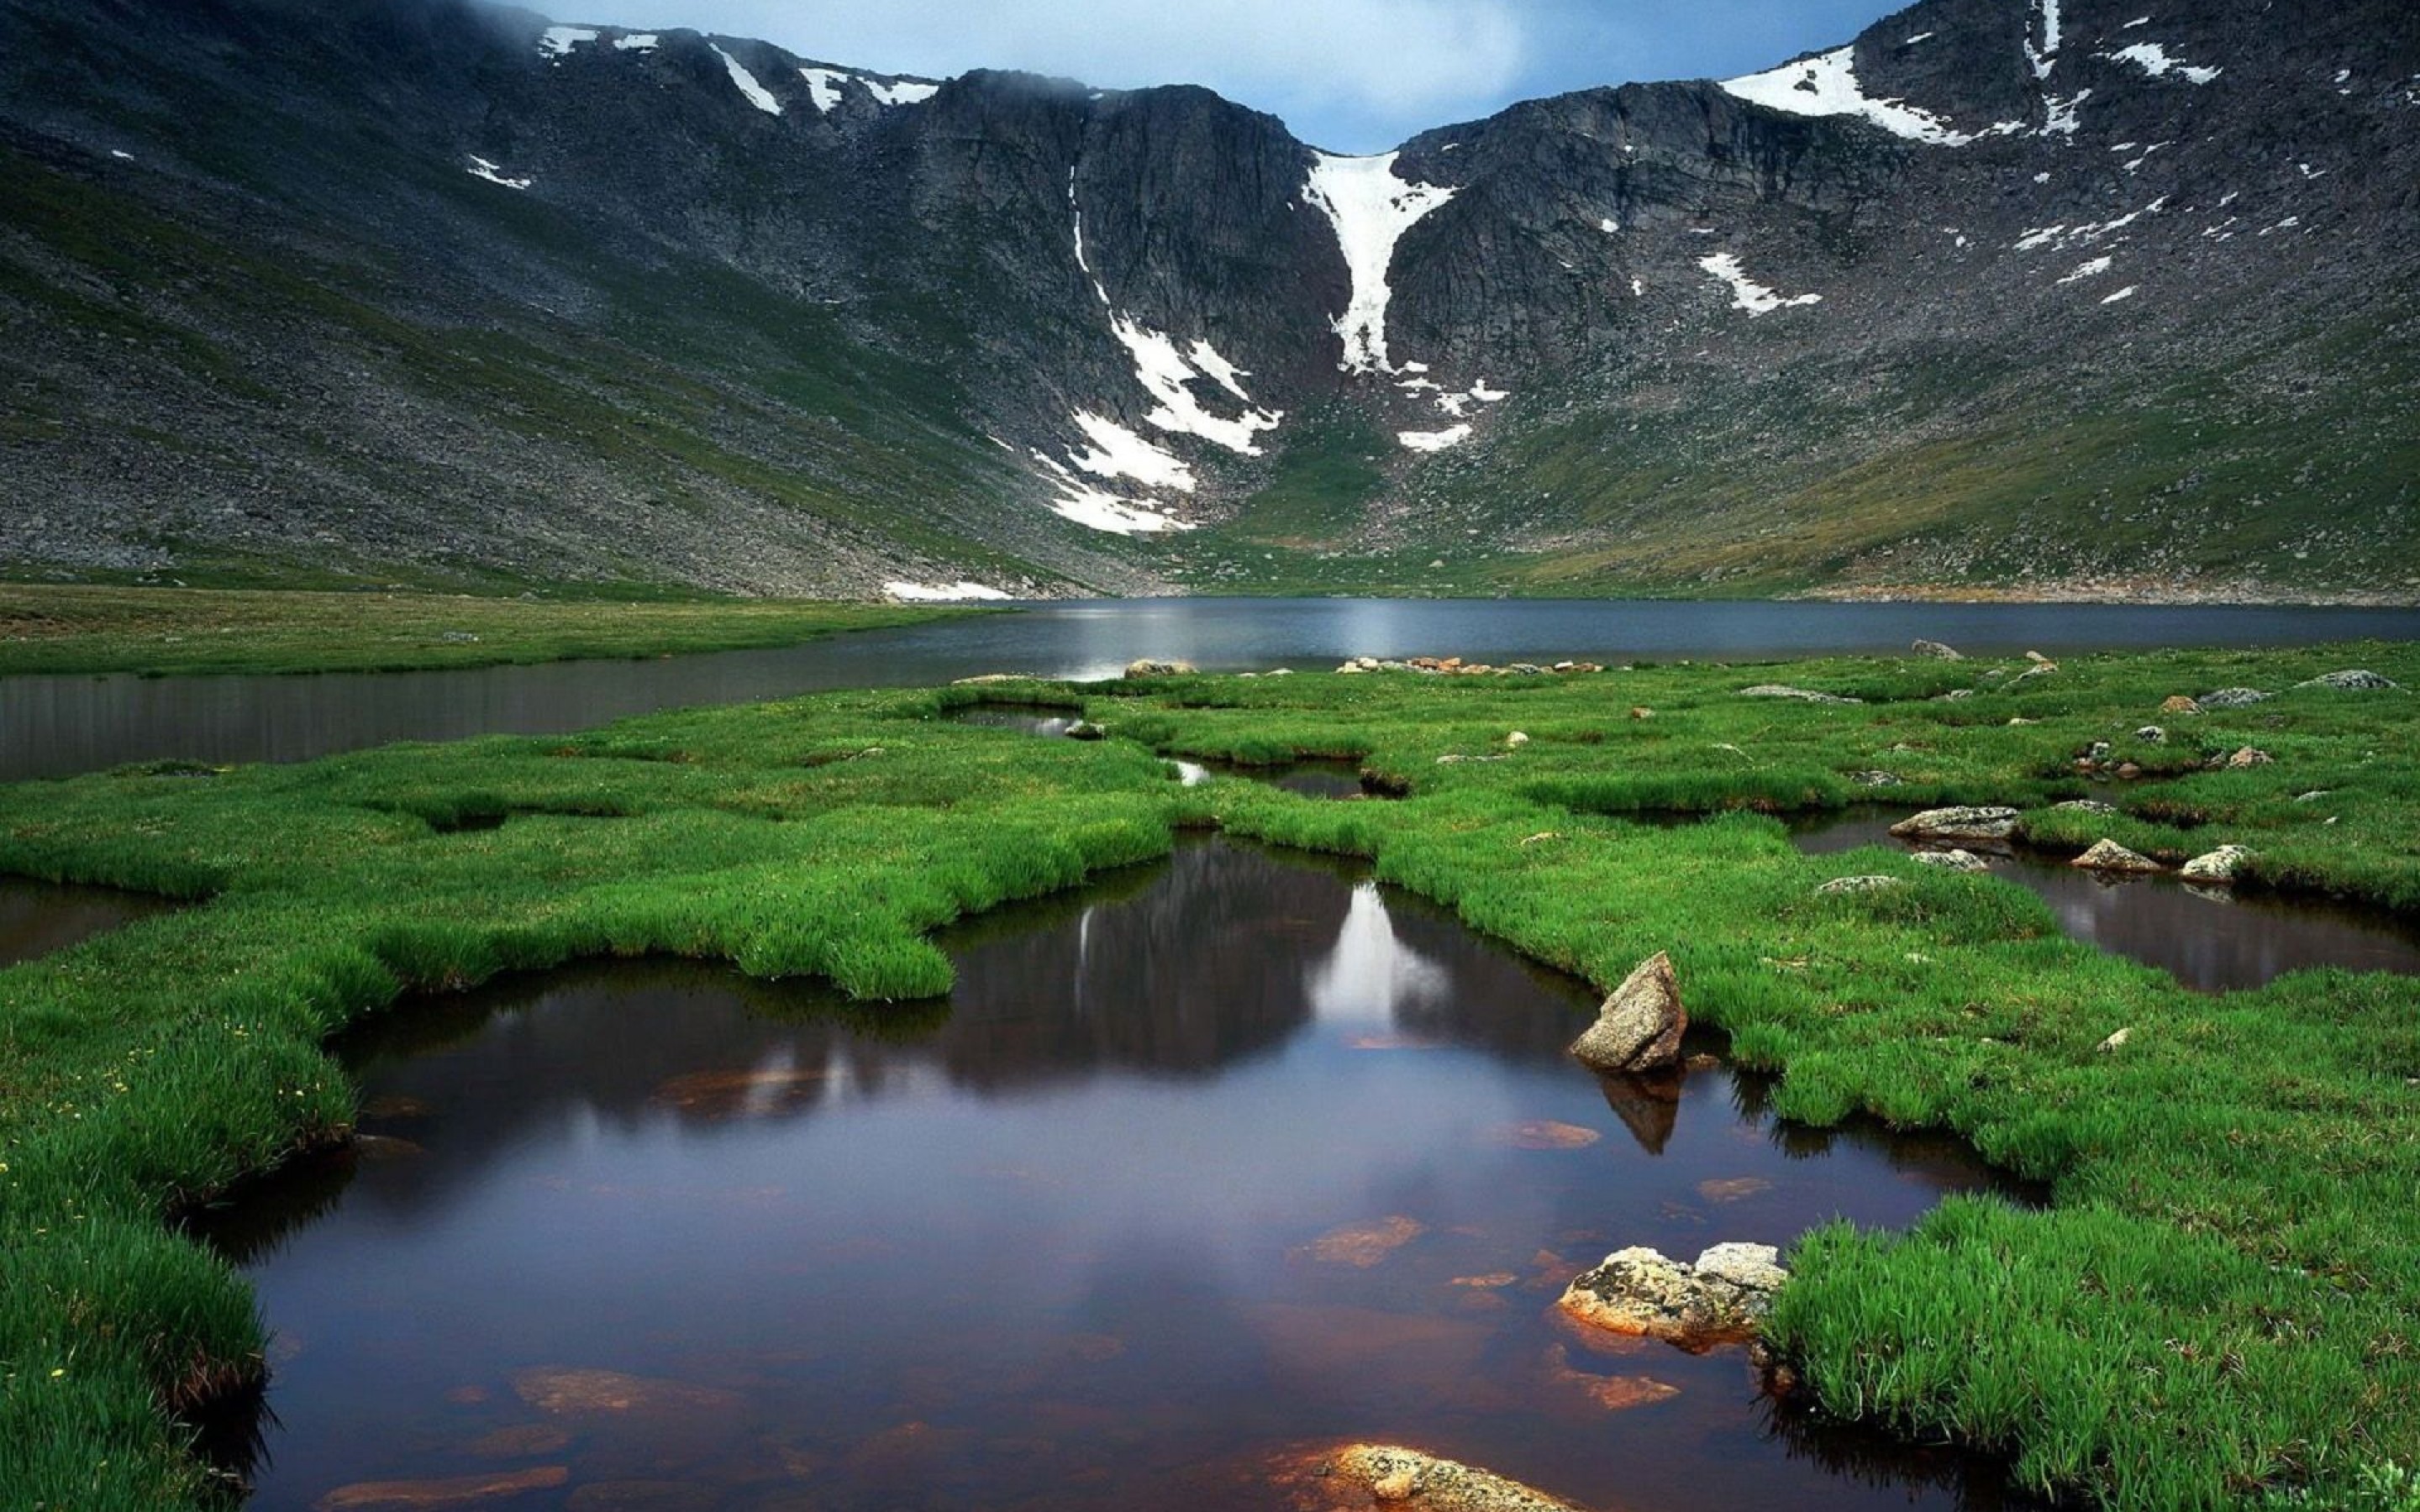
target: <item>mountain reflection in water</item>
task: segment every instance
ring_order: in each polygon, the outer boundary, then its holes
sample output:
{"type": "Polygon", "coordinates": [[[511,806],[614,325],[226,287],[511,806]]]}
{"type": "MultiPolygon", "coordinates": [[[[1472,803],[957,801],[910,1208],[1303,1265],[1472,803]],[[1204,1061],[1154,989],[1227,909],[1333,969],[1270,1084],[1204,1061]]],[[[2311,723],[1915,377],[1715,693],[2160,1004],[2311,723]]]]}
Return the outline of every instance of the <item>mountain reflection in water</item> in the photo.
{"type": "Polygon", "coordinates": [[[1593,1349],[1553,1322],[1552,1301],[1575,1271],[1628,1242],[1690,1255],[1719,1239],[1783,1242],[1834,1213],[1894,1225],[1987,1178],[1951,1145],[1776,1128],[1754,1084],[1715,1070],[1653,1086],[1602,1083],[1561,1055],[1594,996],[1343,867],[1208,841],[1063,900],[1005,909],[944,935],[959,981],[948,1005],[848,1006],[824,991],[670,961],[586,965],[389,1014],[341,1047],[364,1084],[365,1149],[269,1183],[203,1227],[253,1273],[278,1337],[256,1506],[306,1508],[347,1484],[542,1471],[511,1507],[661,1504],[759,1512],[779,1508],[1268,1506],[1267,1458],[1305,1440],[1365,1436],[1419,1443],[1595,1505],[1998,1506],[1996,1470],[1961,1458],[1913,1458],[1795,1424],[1758,1397],[1739,1354],[1593,1349]],[[1649,1378],[1678,1394],[1619,1412],[1604,1405],[1606,1378],[1649,1378]]]}

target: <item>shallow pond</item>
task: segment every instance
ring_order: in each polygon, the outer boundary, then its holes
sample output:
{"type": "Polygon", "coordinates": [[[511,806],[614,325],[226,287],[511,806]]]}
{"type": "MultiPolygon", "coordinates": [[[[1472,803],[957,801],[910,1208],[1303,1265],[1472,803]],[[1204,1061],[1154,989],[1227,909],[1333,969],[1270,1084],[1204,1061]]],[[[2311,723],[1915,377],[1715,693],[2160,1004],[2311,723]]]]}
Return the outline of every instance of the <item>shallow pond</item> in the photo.
{"type": "MultiPolygon", "coordinates": [[[[2384,910],[2261,892],[2186,886],[2171,873],[2133,877],[2075,869],[2065,858],[2015,847],[1991,854],[1969,845],[1989,863],[1993,872],[2042,896],[2069,936],[2169,972],[2186,986],[2207,993],[2256,989],[2288,972],[2317,966],[2420,974],[2420,924],[2384,910]]],[[[1808,854],[1835,854],[1871,845],[1910,852],[1929,848],[1890,836],[1888,826],[1909,816],[1906,810],[1865,810],[1805,817],[1792,823],[1793,840],[1808,854]]]]}
{"type": "Polygon", "coordinates": [[[53,885],[0,876],[0,968],[41,957],[103,933],[179,906],[169,900],[104,888],[53,885]]]}
{"type": "Polygon", "coordinates": [[[604,964],[410,1006],[341,1047],[365,1086],[366,1146],[271,1180],[204,1227],[252,1274],[277,1337],[255,1505],[285,1512],[363,1482],[520,1473],[525,1493],[483,1506],[727,1509],[1270,1507],[1269,1458],[1308,1440],[1415,1443],[1604,1508],[2000,1506],[1994,1466],[1812,1429],[1760,1396],[1745,1355],[1583,1339],[1556,1323],[1552,1304],[1574,1273],[1630,1242],[1689,1255],[1724,1239],[1784,1242],[1832,1214],[1894,1226],[1988,1177],[1952,1143],[1776,1127],[1752,1082],[1708,1065],[1662,1086],[1602,1083],[1561,1053],[1595,1005],[1579,984],[1524,964],[1434,909],[1317,861],[1207,841],[1066,900],[1006,910],[947,934],[959,985],[947,1006],[849,1008],[823,993],[680,963],[604,964]]]}
{"type": "Polygon", "coordinates": [[[2312,609],[1502,600],[1237,599],[1063,601],[1012,613],[830,638],[797,647],[665,658],[398,673],[160,678],[54,676],[0,678],[0,781],[56,776],[171,757],[210,763],[297,760],[396,741],[568,732],[658,709],[757,701],[838,687],[930,685],[991,671],[1082,680],[1114,676],[1135,657],[1190,660],[1206,671],[1330,667],[1346,656],[1459,655],[1486,661],[1702,657],[1751,659],[1838,653],[1902,652],[1916,637],[1946,640],[1972,652],[2071,652],[2160,646],[2282,645],[2362,638],[2420,639],[2420,610],[2312,609]]]}

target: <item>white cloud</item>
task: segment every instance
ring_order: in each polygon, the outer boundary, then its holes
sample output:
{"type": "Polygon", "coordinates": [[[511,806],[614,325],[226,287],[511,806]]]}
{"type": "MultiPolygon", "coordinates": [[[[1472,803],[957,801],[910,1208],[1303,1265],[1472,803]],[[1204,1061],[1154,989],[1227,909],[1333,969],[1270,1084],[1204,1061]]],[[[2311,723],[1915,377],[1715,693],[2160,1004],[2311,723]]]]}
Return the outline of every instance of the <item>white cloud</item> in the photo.
{"type": "Polygon", "coordinates": [[[1317,144],[1344,151],[1376,151],[1416,130],[1495,109],[1526,69],[1531,52],[1521,0],[552,0],[552,8],[579,8],[582,22],[658,27],[680,26],[766,39],[809,57],[879,70],[944,76],[977,68],[1020,69],[1072,77],[1109,89],[1194,82],[1297,123],[1315,139],[1322,131],[1353,138],[1317,144]]]}

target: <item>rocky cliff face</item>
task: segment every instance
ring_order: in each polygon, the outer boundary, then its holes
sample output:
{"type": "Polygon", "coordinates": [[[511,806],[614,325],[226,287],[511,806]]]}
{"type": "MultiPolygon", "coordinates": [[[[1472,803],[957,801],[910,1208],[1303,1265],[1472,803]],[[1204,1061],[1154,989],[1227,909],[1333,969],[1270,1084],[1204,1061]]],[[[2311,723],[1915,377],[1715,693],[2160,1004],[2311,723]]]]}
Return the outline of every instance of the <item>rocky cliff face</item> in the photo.
{"type": "Polygon", "coordinates": [[[1990,586],[2178,594],[2415,593],[2420,30],[2400,0],[2226,0],[2142,16],[2132,0],[1925,0],[1839,48],[1746,80],[1592,89],[1422,134],[1386,158],[1339,159],[1297,143],[1280,122],[1191,87],[1109,93],[1013,73],[903,80],[731,38],[579,26],[445,0],[0,0],[1,353],[0,559],[35,570],[459,579],[621,579],[799,593],[969,581],[1014,594],[1274,584],[1559,591],[1990,586]]]}

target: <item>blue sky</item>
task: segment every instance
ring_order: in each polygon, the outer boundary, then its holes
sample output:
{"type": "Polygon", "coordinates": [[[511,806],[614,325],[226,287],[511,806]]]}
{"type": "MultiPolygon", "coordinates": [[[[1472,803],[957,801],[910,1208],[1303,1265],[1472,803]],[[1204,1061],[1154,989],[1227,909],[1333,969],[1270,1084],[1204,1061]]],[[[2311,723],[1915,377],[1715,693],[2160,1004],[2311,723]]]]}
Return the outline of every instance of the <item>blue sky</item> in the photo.
{"type": "Polygon", "coordinates": [[[765,38],[810,57],[886,71],[945,76],[985,65],[1076,77],[1104,88],[1193,82],[1283,117],[1302,139],[1340,152],[1378,152],[1424,128],[1484,116],[1513,100],[1603,84],[1747,73],[1799,54],[1842,42],[1900,6],[1885,0],[523,0],[567,21],[678,27],[765,38]]]}

